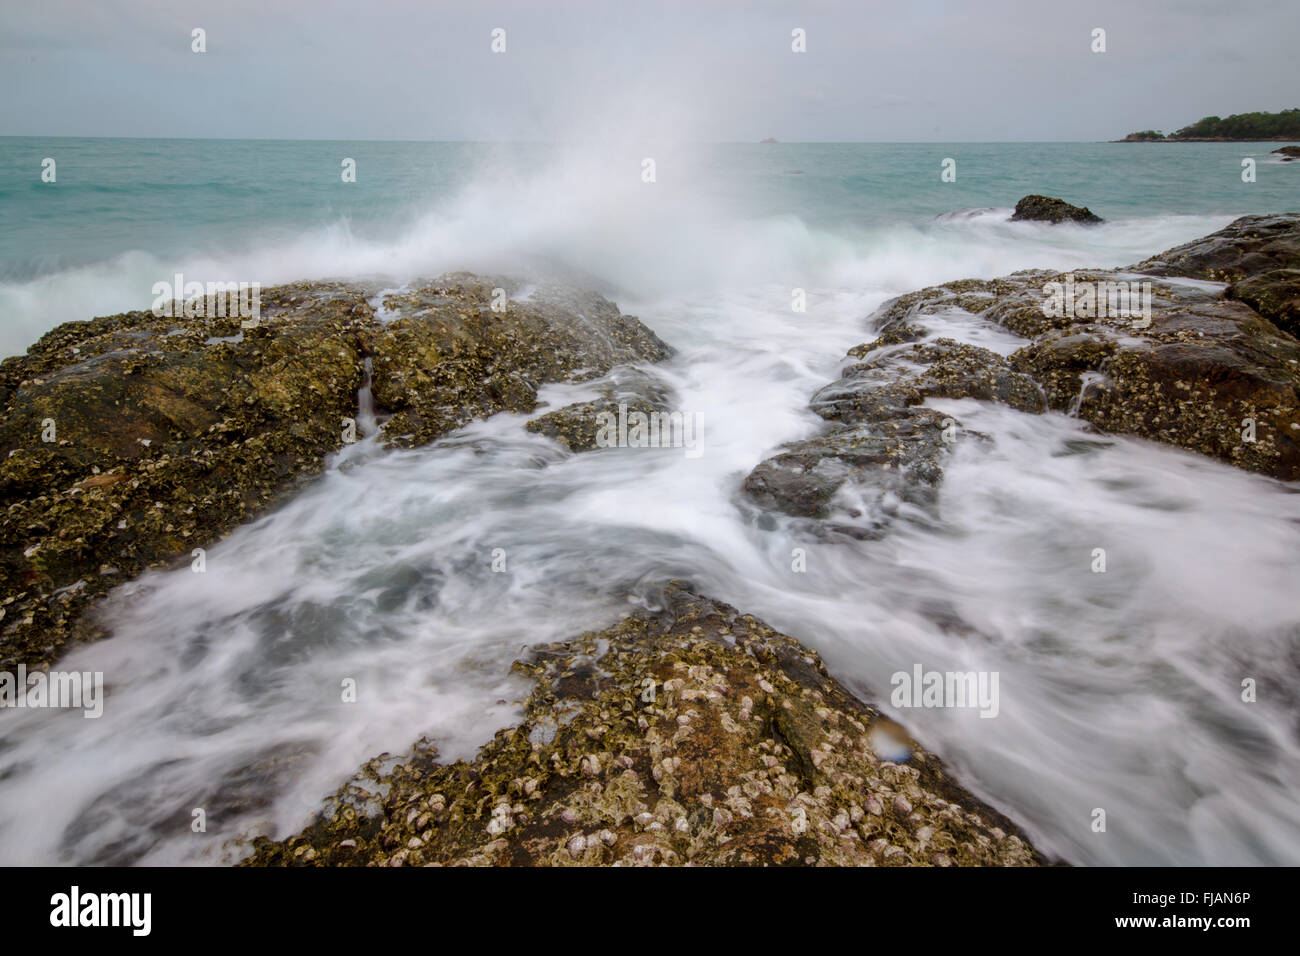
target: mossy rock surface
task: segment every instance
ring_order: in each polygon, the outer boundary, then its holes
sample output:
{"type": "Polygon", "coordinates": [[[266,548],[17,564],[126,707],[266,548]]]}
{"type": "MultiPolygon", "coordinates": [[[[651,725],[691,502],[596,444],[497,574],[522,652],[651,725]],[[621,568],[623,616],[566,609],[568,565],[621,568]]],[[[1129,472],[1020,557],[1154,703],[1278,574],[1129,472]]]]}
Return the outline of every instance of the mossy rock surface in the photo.
{"type": "Polygon", "coordinates": [[[373,362],[373,391],[388,442],[404,446],[431,441],[470,421],[505,410],[532,412],[540,382],[597,380],[628,362],[656,362],[672,352],[652,331],[596,293],[562,286],[541,286],[522,303],[506,296],[523,288],[512,280],[458,273],[380,296],[380,283],[315,281],[262,290],[259,322],[244,328],[231,299],[207,302],[206,317],[134,312],[59,325],[22,355],[0,362],[0,669],[48,664],[75,642],[104,636],[86,611],[98,596],[154,566],[185,565],[192,555],[301,487],[354,432],[367,358],[373,362]]]}
{"type": "Polygon", "coordinates": [[[542,865],[1036,865],[1046,862],[1014,823],[955,783],[940,760],[829,675],[818,654],[751,617],[673,582],[663,591],[660,609],[635,613],[611,628],[562,643],[536,647],[516,667],[537,681],[519,725],[499,732],[472,760],[443,764],[427,740],[397,760],[378,756],[326,802],[325,809],[302,832],[278,841],[258,837],[246,865],[542,865]]]}
{"type": "Polygon", "coordinates": [[[379,331],[363,287],[317,281],[264,290],[257,327],[241,328],[240,318],[165,317],[136,312],[59,325],[22,355],[0,362],[0,598],[0,670],[50,663],[73,641],[103,636],[83,612],[97,596],[153,566],[189,562],[194,548],[203,547],[262,511],[320,469],[325,456],[342,445],[345,419],[354,416],[368,344],[379,331]]]}
{"type": "Polygon", "coordinates": [[[601,378],[619,365],[660,362],[673,351],[636,318],[622,315],[615,304],[595,293],[559,286],[541,286],[521,300],[508,297],[520,291],[517,283],[497,278],[483,278],[461,273],[414,285],[406,291],[384,295],[382,305],[389,322],[375,344],[374,393],[379,406],[392,414],[383,427],[386,443],[408,448],[426,444],[473,420],[503,411],[530,413],[536,408],[538,386],[552,382],[583,382],[601,378]]]}

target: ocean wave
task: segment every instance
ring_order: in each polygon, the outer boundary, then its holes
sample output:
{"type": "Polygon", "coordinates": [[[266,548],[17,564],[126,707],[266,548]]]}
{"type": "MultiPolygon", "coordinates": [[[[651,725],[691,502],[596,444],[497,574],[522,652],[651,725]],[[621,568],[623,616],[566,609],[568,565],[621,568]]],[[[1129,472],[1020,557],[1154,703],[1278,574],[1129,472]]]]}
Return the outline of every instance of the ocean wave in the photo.
{"type": "MultiPolygon", "coordinates": [[[[660,152],[656,182],[642,181],[637,150],[612,145],[558,150],[530,163],[515,156],[480,157],[461,185],[440,195],[424,194],[384,222],[355,229],[350,216],[334,214],[322,225],[292,226],[283,218],[305,212],[286,191],[283,210],[267,202],[265,225],[249,230],[244,209],[228,211],[238,222],[168,223],[168,237],[180,230],[173,254],[144,251],[162,233],[142,223],[138,246],[92,262],[38,275],[0,281],[0,350],[18,353],[58,323],[150,306],[153,285],[181,272],[191,280],[275,283],[327,277],[389,276],[399,281],[458,269],[512,273],[551,269],[593,278],[614,293],[638,299],[733,291],[742,296],[760,287],[803,288],[811,295],[861,291],[895,293],[961,277],[988,277],[1030,267],[1115,266],[1223,227],[1232,217],[1163,215],[1113,220],[1097,227],[1008,222],[1009,208],[976,207],[908,221],[846,219],[842,196],[817,204],[805,193],[788,193],[768,179],[742,180],[692,147],[660,152]]],[[[130,231],[130,218],[124,210],[113,234],[130,231]]],[[[855,208],[870,213],[869,188],[855,208]]]]}

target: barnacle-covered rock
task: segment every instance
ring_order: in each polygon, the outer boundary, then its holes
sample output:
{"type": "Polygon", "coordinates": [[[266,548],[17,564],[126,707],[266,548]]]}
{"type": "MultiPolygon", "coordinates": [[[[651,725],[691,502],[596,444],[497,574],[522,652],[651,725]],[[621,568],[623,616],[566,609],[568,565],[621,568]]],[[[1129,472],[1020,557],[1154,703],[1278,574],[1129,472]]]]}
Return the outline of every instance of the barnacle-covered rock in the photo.
{"type": "Polygon", "coordinates": [[[499,732],[472,760],[442,765],[426,740],[397,761],[378,756],[328,801],[325,810],[299,833],[279,841],[256,838],[248,865],[1035,865],[1046,862],[1014,823],[955,783],[939,760],[830,676],[816,653],[749,616],[673,582],[664,589],[659,609],[639,611],[609,629],[535,649],[516,666],[537,681],[519,725],[499,732]],[[900,764],[896,745],[881,746],[884,738],[908,742],[900,764]]]}

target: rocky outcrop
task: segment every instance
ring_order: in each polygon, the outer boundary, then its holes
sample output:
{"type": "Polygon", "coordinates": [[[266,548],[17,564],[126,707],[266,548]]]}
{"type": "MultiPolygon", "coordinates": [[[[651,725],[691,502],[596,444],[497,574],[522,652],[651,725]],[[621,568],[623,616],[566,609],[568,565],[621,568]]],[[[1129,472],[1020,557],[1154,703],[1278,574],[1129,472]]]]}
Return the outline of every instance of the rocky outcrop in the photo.
{"type": "Polygon", "coordinates": [[[1300,268],[1276,269],[1243,279],[1229,286],[1225,294],[1244,303],[1269,320],[1279,328],[1294,336],[1300,336],[1300,268]]]}
{"type": "Polygon", "coordinates": [[[933,508],[942,476],[942,463],[957,442],[983,437],[963,430],[958,419],[922,405],[929,398],[971,398],[999,402],[1028,413],[1039,414],[1047,408],[1043,392],[1031,378],[1011,367],[1007,359],[987,349],[944,338],[926,338],[925,328],[906,319],[907,312],[899,311],[896,319],[887,317],[876,340],[849,350],[850,362],[839,379],[814,394],[809,407],[834,425],[823,434],[787,446],[755,468],[745,481],[745,492],[758,506],[798,517],[824,519],[840,512],[848,520],[832,523],[831,529],[857,537],[873,537],[885,532],[901,507],[933,508]]]}
{"type": "Polygon", "coordinates": [[[834,681],[814,652],[747,615],[674,584],[664,591],[662,610],[638,612],[605,631],[534,649],[515,666],[536,681],[520,725],[501,731],[470,761],[440,764],[435,747],[423,740],[395,764],[386,754],[370,762],[333,796],[304,831],[278,842],[259,837],[247,865],[277,865],[1036,865],[1045,861],[1013,823],[953,782],[943,764],[898,726],[834,681]]]}
{"type": "Polygon", "coordinates": [[[382,304],[385,314],[394,315],[375,344],[373,392],[378,405],[394,413],[383,427],[387,443],[398,446],[424,445],[473,420],[505,410],[529,414],[537,407],[537,387],[546,382],[584,382],[600,378],[621,364],[662,361],[672,350],[634,317],[623,316],[614,304],[595,293],[556,286],[543,286],[522,300],[504,298],[518,289],[516,282],[457,274],[399,293],[385,294],[382,304]]]}
{"type": "Polygon", "coordinates": [[[1300,318],[1300,214],[1243,217],[1216,233],[1177,247],[1130,267],[1134,271],[1160,276],[1179,276],[1231,283],[1225,294],[1245,303],[1289,333],[1297,334],[1300,318]]]}
{"type": "Polygon", "coordinates": [[[824,521],[828,529],[867,537],[883,532],[902,507],[934,508],[945,456],[960,442],[981,437],[961,428],[960,422],[922,404],[932,398],[971,398],[1001,403],[1030,414],[1053,409],[1078,416],[1103,430],[1177,445],[1281,480],[1300,480],[1300,343],[1288,332],[1295,329],[1300,215],[1243,218],[1224,230],[1121,271],[1081,270],[1066,274],[1037,270],[992,280],[963,280],[914,292],[888,302],[871,318],[878,339],[849,351],[842,377],[813,396],[809,407],[834,424],[818,436],[785,447],[755,468],[744,482],[746,497],[761,508],[824,521]],[[936,336],[926,317],[965,315],[973,322],[999,326],[1026,341],[1008,357],[936,336]],[[1227,288],[1172,280],[1171,276],[1235,281],[1227,288]]]}
{"type": "Polygon", "coordinates": [[[1300,213],[1242,217],[1219,231],[1165,251],[1131,266],[1127,270],[1153,276],[1177,276],[1230,283],[1278,269],[1300,268],[1300,213]]]}
{"type": "Polygon", "coordinates": [[[354,415],[368,344],[378,328],[363,290],[325,282],[263,291],[259,325],[245,329],[238,318],[172,318],[137,312],[60,325],[23,355],[0,363],[0,502],[0,670],[51,661],[73,637],[98,636],[79,614],[94,598],[152,565],[183,559],[264,508],[319,468],[325,455],[343,444],[344,418],[354,415]]]}
{"type": "Polygon", "coordinates": [[[1290,145],[1274,150],[1273,153],[1277,154],[1281,154],[1283,158],[1282,162],[1290,162],[1300,158],[1300,146],[1290,145]]]}
{"type": "Polygon", "coordinates": [[[373,392],[389,444],[412,445],[432,440],[471,420],[503,410],[533,411],[540,382],[601,378],[625,362],[663,359],[670,351],[650,330],[597,294],[547,285],[520,302],[493,293],[517,290],[518,283],[457,274],[377,297],[378,285],[312,281],[262,291],[259,319],[246,328],[236,316],[237,299],[209,300],[201,317],[135,312],[60,325],[23,355],[0,362],[0,670],[51,662],[69,642],[102,636],[84,611],[96,597],[152,566],[191,562],[200,549],[265,509],[321,469],[326,456],[357,436],[357,394],[365,379],[366,359],[373,356],[373,392]]]}
{"type": "Polygon", "coordinates": [[[1077,207],[1057,198],[1038,195],[1028,195],[1019,200],[1010,221],[1042,221],[1056,223],[1069,221],[1090,224],[1100,223],[1104,221],[1085,207],[1077,207]]]}

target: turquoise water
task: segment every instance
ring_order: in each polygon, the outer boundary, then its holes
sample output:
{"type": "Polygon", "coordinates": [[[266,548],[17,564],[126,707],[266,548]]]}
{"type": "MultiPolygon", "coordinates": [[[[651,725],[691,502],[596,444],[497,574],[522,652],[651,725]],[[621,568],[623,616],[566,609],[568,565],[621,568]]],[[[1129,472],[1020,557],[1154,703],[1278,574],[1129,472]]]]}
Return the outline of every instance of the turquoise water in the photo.
{"type": "MultiPolygon", "coordinates": [[[[0,138],[0,351],[14,354],[58,322],[149,305],[152,285],[182,270],[199,280],[276,282],[370,272],[409,276],[479,263],[510,268],[538,256],[599,277],[622,289],[684,289],[782,276],[810,286],[808,272],[847,258],[869,261],[883,249],[899,255],[900,244],[961,242],[963,225],[935,217],[980,208],[1005,209],[1030,191],[1061,196],[1131,229],[1135,241],[1117,243],[1106,228],[1078,238],[1077,247],[1092,251],[1091,264],[1110,264],[1115,245],[1147,254],[1140,226],[1187,217],[1173,235],[1184,240],[1241,214],[1300,207],[1300,164],[1282,164],[1269,154],[1277,144],[725,144],[652,148],[504,144],[20,138],[0,138]],[[707,263],[733,262],[739,247],[752,271],[716,273],[707,263]],[[1240,161],[1247,155],[1258,160],[1257,182],[1242,183],[1240,161]],[[41,182],[42,160],[56,160],[57,182],[41,182]],[[641,161],[656,159],[656,182],[643,183],[641,161]],[[356,182],[341,179],[343,158],[357,161],[356,182]],[[956,159],[956,181],[941,182],[941,163],[956,159]],[[672,247],[684,251],[679,261],[663,253],[672,247]]],[[[1025,230],[1020,247],[1027,251],[1039,236],[1025,230]]],[[[970,268],[985,275],[985,260],[975,256],[970,268]]]]}
{"type": "MultiPolygon", "coordinates": [[[[0,279],[11,282],[140,250],[160,258],[179,253],[235,252],[254,244],[346,223],[355,236],[378,240],[399,236],[425,213],[489,171],[523,177],[563,148],[490,144],[37,138],[0,138],[0,207],[6,227],[0,237],[0,279]],[[42,183],[39,172],[45,156],[57,160],[57,183],[42,183]],[[357,182],[343,184],[340,163],[345,156],[358,161],[357,182]]],[[[706,175],[712,190],[733,214],[756,217],[795,215],[812,228],[918,223],[958,209],[1009,206],[1027,192],[1061,196],[1112,220],[1175,214],[1224,216],[1295,208],[1300,202],[1300,164],[1280,165],[1268,156],[1277,143],[1095,144],[722,144],[688,150],[692,176],[706,175]],[[1240,160],[1250,155],[1260,163],[1256,183],[1242,183],[1240,160]],[[940,164],[948,156],[957,160],[956,182],[940,182],[940,164]]],[[[639,157],[629,154],[625,175],[639,176],[639,157]]],[[[661,171],[665,180],[678,172],[666,164],[661,171]]]]}

